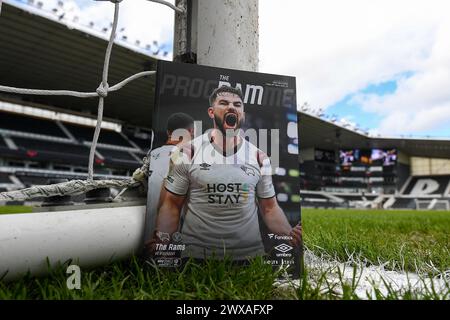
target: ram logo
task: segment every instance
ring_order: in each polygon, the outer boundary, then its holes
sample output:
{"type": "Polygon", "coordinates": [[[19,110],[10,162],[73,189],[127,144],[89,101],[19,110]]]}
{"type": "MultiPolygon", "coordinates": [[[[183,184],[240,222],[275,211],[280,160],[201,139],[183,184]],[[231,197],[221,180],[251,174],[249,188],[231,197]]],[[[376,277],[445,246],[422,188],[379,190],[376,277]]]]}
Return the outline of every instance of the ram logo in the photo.
{"type": "Polygon", "coordinates": [[[244,166],[239,167],[249,176],[256,176],[256,173],[254,169],[243,165],[244,166]]]}
{"type": "Polygon", "coordinates": [[[211,166],[211,165],[207,163],[203,163],[198,166],[200,166],[200,170],[209,170],[211,166]]]}

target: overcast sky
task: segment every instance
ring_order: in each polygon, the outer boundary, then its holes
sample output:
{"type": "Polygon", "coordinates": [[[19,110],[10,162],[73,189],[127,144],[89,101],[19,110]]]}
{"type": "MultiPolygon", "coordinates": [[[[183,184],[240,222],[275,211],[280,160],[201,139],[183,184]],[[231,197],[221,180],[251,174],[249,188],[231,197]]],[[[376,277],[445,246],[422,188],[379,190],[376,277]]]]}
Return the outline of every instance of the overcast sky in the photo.
{"type": "MultiPolygon", "coordinates": [[[[406,135],[450,137],[450,1],[446,0],[338,0],[260,0],[260,71],[297,76],[299,106],[306,102],[314,109],[323,108],[328,115],[335,115],[346,121],[356,123],[374,133],[385,135],[406,135]]],[[[122,32],[128,36],[130,43],[138,39],[144,44],[156,40],[164,50],[171,51],[173,39],[173,11],[166,7],[143,0],[124,0],[121,4],[120,29],[125,28],[122,32]]],[[[108,1],[78,0],[64,0],[64,5],[69,14],[80,15],[80,23],[94,22],[99,29],[112,21],[113,5],[108,1]]],[[[57,7],[57,0],[42,0],[46,8],[57,7]]],[[[28,2],[24,0],[13,0],[20,2],[28,2]]]]}

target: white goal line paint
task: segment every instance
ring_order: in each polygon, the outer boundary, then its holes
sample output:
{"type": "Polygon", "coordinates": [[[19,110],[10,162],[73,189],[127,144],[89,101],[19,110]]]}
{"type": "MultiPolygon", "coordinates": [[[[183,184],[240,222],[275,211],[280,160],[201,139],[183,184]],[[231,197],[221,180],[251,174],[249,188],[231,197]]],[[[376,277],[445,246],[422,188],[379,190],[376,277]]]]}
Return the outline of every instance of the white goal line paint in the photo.
{"type": "MultiPolygon", "coordinates": [[[[327,292],[331,287],[338,296],[343,294],[342,282],[351,286],[354,282],[354,293],[361,299],[376,299],[376,289],[385,297],[391,292],[398,292],[400,297],[402,292],[409,291],[413,291],[419,296],[425,292],[435,292],[442,297],[448,294],[448,288],[450,281],[450,269],[435,277],[431,278],[417,273],[386,270],[384,265],[363,266],[361,262],[353,261],[350,260],[345,263],[330,259],[319,257],[309,250],[305,250],[304,260],[308,276],[308,280],[314,284],[318,283],[322,274],[326,271],[326,281],[321,286],[321,292],[327,292]]],[[[284,281],[277,282],[276,285],[282,288],[292,287],[297,288],[300,286],[300,280],[284,281]]]]}

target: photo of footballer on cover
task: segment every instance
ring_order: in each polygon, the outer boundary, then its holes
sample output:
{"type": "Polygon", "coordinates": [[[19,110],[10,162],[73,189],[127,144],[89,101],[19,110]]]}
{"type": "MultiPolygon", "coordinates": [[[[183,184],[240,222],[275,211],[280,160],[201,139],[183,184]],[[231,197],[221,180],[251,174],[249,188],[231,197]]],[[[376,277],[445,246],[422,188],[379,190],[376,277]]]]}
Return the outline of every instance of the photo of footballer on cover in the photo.
{"type": "Polygon", "coordinates": [[[187,259],[192,258],[197,260],[230,258],[239,263],[244,263],[254,257],[263,256],[266,262],[276,267],[286,266],[291,275],[298,276],[300,268],[299,264],[302,242],[298,168],[298,133],[296,105],[295,78],[194,65],[160,61],[158,65],[155,109],[153,113],[154,145],[148,156],[150,161],[144,247],[144,255],[161,266],[179,266],[187,259]]]}

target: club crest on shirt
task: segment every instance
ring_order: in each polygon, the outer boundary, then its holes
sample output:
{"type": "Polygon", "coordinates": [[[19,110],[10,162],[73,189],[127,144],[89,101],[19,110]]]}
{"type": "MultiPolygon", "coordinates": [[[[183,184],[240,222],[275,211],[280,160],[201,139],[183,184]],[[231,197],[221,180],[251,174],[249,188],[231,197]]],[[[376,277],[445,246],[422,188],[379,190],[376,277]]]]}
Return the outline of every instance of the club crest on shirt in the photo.
{"type": "Polygon", "coordinates": [[[256,173],[254,169],[252,168],[250,168],[244,165],[240,166],[240,168],[249,176],[256,176],[256,173]]]}
{"type": "Polygon", "coordinates": [[[200,165],[200,170],[209,170],[211,166],[211,165],[204,162],[205,163],[200,164],[199,167],[200,165]]]}

